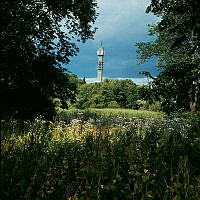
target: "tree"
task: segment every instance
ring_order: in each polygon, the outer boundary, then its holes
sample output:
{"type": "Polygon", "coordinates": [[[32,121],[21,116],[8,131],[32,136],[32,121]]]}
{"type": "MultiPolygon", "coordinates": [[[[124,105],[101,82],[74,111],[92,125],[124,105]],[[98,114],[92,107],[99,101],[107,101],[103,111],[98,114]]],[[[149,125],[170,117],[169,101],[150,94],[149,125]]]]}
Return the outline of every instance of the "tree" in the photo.
{"type": "Polygon", "coordinates": [[[199,16],[200,10],[200,1],[198,0],[187,0],[189,1],[181,0],[170,0],[172,1],[164,0],[151,0],[151,4],[147,7],[146,11],[147,13],[152,12],[152,13],[161,17],[161,21],[158,23],[158,27],[160,31],[167,30],[173,35],[173,43],[172,47],[179,46],[180,46],[186,41],[190,40],[191,36],[193,37],[193,47],[192,51],[198,51],[199,53],[200,39],[200,14],[199,16]]]}
{"type": "Polygon", "coordinates": [[[78,49],[75,44],[75,40],[84,42],[93,36],[96,29],[92,27],[97,15],[95,9],[97,5],[95,0],[76,0],[72,1],[60,0],[40,0],[36,1],[30,0],[5,0],[0,3],[0,14],[1,20],[0,24],[1,62],[1,112],[2,116],[10,116],[27,118],[34,117],[41,114],[47,117],[52,117],[54,113],[54,107],[52,99],[57,97],[61,100],[63,107],[67,108],[67,100],[74,101],[76,92],[76,85],[71,81],[66,69],[62,68],[62,64],[66,64],[70,61],[70,57],[78,54],[78,49]]]}
{"type": "Polygon", "coordinates": [[[190,53],[192,48],[192,43],[191,45],[190,41],[186,41],[182,44],[181,48],[179,47],[174,47],[173,49],[171,48],[173,44],[173,35],[167,30],[160,31],[157,24],[152,24],[154,25],[148,25],[149,29],[149,36],[153,36],[157,38],[153,41],[149,42],[142,42],[136,43],[138,50],[137,49],[138,60],[140,64],[145,62],[152,58],[152,57],[156,57],[157,59],[157,67],[161,69],[161,70],[165,68],[168,64],[176,64],[184,62],[185,63],[191,64],[192,62],[192,57],[190,53]]]}
{"type": "MultiPolygon", "coordinates": [[[[150,83],[149,88],[145,90],[144,99],[149,101],[152,104],[158,101],[160,101],[162,110],[168,114],[172,113],[173,112],[181,110],[182,111],[186,111],[190,110],[190,100],[191,102],[190,92],[193,81],[192,77],[195,66],[187,65],[183,63],[182,64],[174,65],[169,65],[155,78],[150,76],[152,75],[148,74],[145,74],[148,76],[155,79],[150,83]]],[[[196,109],[199,109],[199,105],[200,105],[199,99],[198,99],[194,102],[196,102],[196,109]]]]}
{"type": "Polygon", "coordinates": [[[100,97],[100,83],[92,83],[90,84],[84,84],[80,85],[79,89],[79,93],[78,94],[76,97],[76,101],[75,106],[80,109],[83,109],[91,107],[95,107],[97,105],[95,104],[100,104],[100,101],[101,99],[97,97],[100,97]]]}
{"type": "Polygon", "coordinates": [[[165,0],[156,1],[152,0],[151,5],[147,8],[147,12],[152,12],[160,17],[161,21],[156,25],[150,26],[150,35],[156,36],[156,41],[145,43],[138,43],[138,57],[140,62],[144,62],[155,55],[158,59],[157,67],[161,68],[161,72],[158,76],[157,80],[151,76],[154,80],[151,86],[155,93],[159,94],[162,99],[165,111],[166,111],[167,106],[169,111],[174,111],[175,107],[178,109],[182,106],[186,109],[190,108],[193,113],[195,111],[199,103],[198,95],[199,97],[200,79],[200,62],[199,39],[198,28],[200,24],[199,15],[195,15],[197,9],[193,6],[198,2],[184,1],[163,1],[165,0]],[[188,24],[188,20],[190,21],[192,18],[196,20],[188,24]],[[183,105],[181,101],[187,102],[187,105],[183,105]],[[171,106],[175,102],[176,106],[171,106]],[[183,5],[182,9],[180,5],[183,5]],[[194,14],[192,11],[194,8],[194,14]],[[180,93],[181,90],[182,96],[180,93]]]}
{"type": "Polygon", "coordinates": [[[79,108],[98,107],[96,108],[118,107],[125,108],[138,109],[139,107],[136,101],[141,98],[140,97],[139,92],[139,87],[130,80],[119,80],[105,79],[104,82],[98,83],[84,84],[79,87],[79,93],[77,96],[77,100],[75,104],[76,107],[79,108]]]}

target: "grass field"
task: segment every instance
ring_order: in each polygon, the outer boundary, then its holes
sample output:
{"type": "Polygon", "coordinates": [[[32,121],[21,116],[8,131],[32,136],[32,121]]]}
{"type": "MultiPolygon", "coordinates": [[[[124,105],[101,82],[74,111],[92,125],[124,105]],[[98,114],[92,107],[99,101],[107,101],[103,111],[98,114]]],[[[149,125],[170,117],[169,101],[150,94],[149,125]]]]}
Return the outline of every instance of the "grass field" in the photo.
{"type": "Polygon", "coordinates": [[[149,117],[158,118],[156,117],[161,118],[164,116],[164,113],[158,112],[149,111],[143,110],[139,110],[123,109],[113,109],[109,108],[99,109],[92,108],[94,109],[89,109],[93,112],[95,112],[101,115],[111,116],[115,116],[117,115],[127,117],[149,117]]]}
{"type": "Polygon", "coordinates": [[[72,109],[59,111],[59,113],[63,112],[64,114],[72,116],[72,115],[76,115],[81,113],[85,115],[86,114],[90,114],[94,116],[94,115],[101,116],[114,116],[131,117],[145,117],[158,118],[162,118],[166,115],[164,113],[160,112],[148,111],[144,110],[140,110],[124,109],[116,109],[106,108],[100,109],[94,108],[91,108],[83,110],[77,109],[72,109]]]}

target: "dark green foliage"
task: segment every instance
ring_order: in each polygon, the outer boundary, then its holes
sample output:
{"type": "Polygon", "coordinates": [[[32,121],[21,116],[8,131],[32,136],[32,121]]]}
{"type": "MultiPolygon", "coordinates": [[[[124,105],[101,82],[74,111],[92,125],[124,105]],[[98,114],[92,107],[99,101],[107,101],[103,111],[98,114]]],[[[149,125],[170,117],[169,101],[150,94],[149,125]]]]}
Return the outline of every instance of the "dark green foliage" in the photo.
{"type": "Polygon", "coordinates": [[[187,0],[189,1],[181,0],[174,1],[160,0],[152,0],[146,11],[147,12],[151,12],[156,15],[162,17],[159,23],[158,24],[158,28],[161,32],[166,30],[173,36],[172,39],[172,44],[171,48],[173,48],[179,46],[181,47],[183,43],[187,42],[190,37],[191,39],[191,33],[192,33],[194,37],[193,44],[194,44],[193,48],[191,52],[199,51],[200,41],[200,14],[199,16],[200,10],[200,1],[198,0],[187,0]]]}
{"type": "MultiPolygon", "coordinates": [[[[170,114],[174,112],[180,111],[183,112],[190,111],[190,106],[191,96],[190,91],[192,90],[194,95],[195,87],[199,88],[199,84],[197,81],[199,79],[198,74],[193,72],[199,67],[196,65],[189,65],[184,63],[180,63],[177,65],[175,64],[167,65],[163,71],[150,83],[150,87],[143,93],[145,93],[144,98],[152,104],[156,102],[156,101],[160,101],[161,103],[161,108],[165,113],[170,114]],[[196,85],[192,84],[195,82],[198,84],[196,85]]],[[[199,111],[200,101],[199,97],[196,101],[196,111],[199,111]]]]}
{"type": "Polygon", "coordinates": [[[140,95],[140,87],[135,85],[131,80],[115,80],[107,79],[103,81],[105,82],[99,83],[95,83],[82,85],[79,89],[79,93],[77,96],[77,101],[75,105],[78,108],[82,108],[80,109],[92,107],[97,108],[125,108],[138,109],[139,107],[136,101],[141,98],[140,95]]]}
{"type": "Polygon", "coordinates": [[[52,63],[48,55],[41,55],[35,62],[34,67],[30,67],[29,73],[26,68],[23,72],[21,68],[15,70],[15,77],[12,77],[12,83],[9,83],[10,75],[6,80],[4,75],[1,85],[1,111],[2,117],[15,117],[28,119],[36,117],[38,115],[42,115],[51,118],[55,114],[54,109],[53,98],[57,98],[61,99],[62,105],[65,108],[67,108],[66,100],[70,99],[71,101],[75,100],[76,89],[76,85],[71,81],[69,76],[61,69],[55,68],[52,63]],[[19,72],[22,76],[17,76],[19,72]]]}
{"type": "Polygon", "coordinates": [[[148,60],[153,57],[157,57],[158,61],[157,66],[161,71],[157,78],[152,77],[149,73],[143,74],[153,79],[147,98],[152,103],[157,101],[161,101],[161,106],[162,110],[169,114],[172,112],[183,111],[189,111],[194,112],[199,110],[200,73],[200,50],[198,46],[200,40],[199,35],[200,19],[196,11],[200,9],[195,6],[199,5],[198,1],[167,1],[163,0],[155,1],[153,0],[147,11],[152,12],[160,17],[161,21],[157,24],[150,26],[149,35],[156,37],[155,41],[144,43],[145,42],[137,43],[138,49],[138,58],[140,63],[146,62],[148,60]]]}
{"type": "Polygon", "coordinates": [[[70,1],[60,0],[62,1],[44,0],[35,1],[33,0],[12,0],[14,1],[5,0],[0,2],[0,18],[1,16],[0,29],[1,33],[0,37],[1,49],[1,114],[3,118],[15,117],[28,119],[33,118],[38,115],[43,115],[48,118],[51,118],[55,112],[53,98],[59,98],[64,108],[68,108],[67,101],[73,101],[76,93],[76,86],[70,80],[66,70],[62,68],[61,64],[70,62],[70,57],[77,54],[78,49],[72,41],[75,38],[84,42],[93,35],[95,31],[90,23],[94,23],[96,16],[96,2],[92,0],[70,1]]]}
{"type": "Polygon", "coordinates": [[[200,134],[199,124],[195,124],[193,128],[188,131],[186,135],[180,132],[167,133],[167,132],[163,130],[157,131],[152,130],[146,133],[146,137],[142,142],[143,151],[149,150],[147,156],[151,158],[145,164],[147,168],[149,168],[153,176],[149,181],[147,185],[147,190],[151,191],[155,199],[170,199],[174,198],[183,199],[194,199],[199,197],[198,194],[199,194],[198,187],[191,186],[190,183],[195,182],[199,185],[198,179],[199,173],[199,167],[200,163],[196,156],[199,156],[199,150],[200,146],[199,142],[194,138],[199,138],[200,134]],[[193,195],[194,190],[197,190],[197,196],[193,195]],[[165,191],[165,194],[162,194],[162,191],[165,191]],[[191,177],[191,171],[193,175],[191,177]]]}

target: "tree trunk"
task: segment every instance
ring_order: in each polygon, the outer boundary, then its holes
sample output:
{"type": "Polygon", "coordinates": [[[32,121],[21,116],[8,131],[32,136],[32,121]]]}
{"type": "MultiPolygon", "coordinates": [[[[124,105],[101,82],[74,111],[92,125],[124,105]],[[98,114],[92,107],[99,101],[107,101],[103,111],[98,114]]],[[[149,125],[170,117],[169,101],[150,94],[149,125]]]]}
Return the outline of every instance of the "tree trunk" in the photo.
{"type": "MultiPolygon", "coordinates": [[[[190,104],[190,109],[192,113],[196,111],[196,107],[198,98],[199,88],[200,81],[199,78],[200,71],[199,69],[196,73],[198,74],[195,74],[194,70],[193,73],[193,81],[192,86],[189,92],[190,104]]],[[[192,64],[195,64],[195,52],[194,50],[192,57],[192,64]]],[[[192,30],[192,37],[191,35],[192,43],[193,48],[194,46],[194,41],[193,43],[194,37],[194,30],[192,30]]]]}
{"type": "Polygon", "coordinates": [[[192,113],[196,111],[196,107],[198,99],[199,91],[199,80],[195,81],[193,81],[192,88],[191,88],[189,93],[190,103],[190,109],[192,113]]]}

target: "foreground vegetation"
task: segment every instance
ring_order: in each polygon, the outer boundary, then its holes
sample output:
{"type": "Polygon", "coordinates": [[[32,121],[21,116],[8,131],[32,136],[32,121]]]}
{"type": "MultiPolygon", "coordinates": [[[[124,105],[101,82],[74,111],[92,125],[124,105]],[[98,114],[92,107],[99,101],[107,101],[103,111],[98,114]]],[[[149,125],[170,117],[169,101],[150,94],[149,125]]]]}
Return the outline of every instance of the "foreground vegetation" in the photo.
{"type": "Polygon", "coordinates": [[[2,158],[1,183],[2,199],[114,199],[184,199],[195,200],[200,198],[200,159],[200,131],[198,119],[190,120],[169,120],[161,118],[129,118],[122,116],[102,116],[87,112],[80,112],[75,119],[73,115],[63,115],[63,121],[58,121],[50,122],[39,118],[32,122],[2,121],[2,149],[1,154],[2,158]]]}

